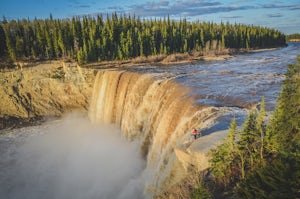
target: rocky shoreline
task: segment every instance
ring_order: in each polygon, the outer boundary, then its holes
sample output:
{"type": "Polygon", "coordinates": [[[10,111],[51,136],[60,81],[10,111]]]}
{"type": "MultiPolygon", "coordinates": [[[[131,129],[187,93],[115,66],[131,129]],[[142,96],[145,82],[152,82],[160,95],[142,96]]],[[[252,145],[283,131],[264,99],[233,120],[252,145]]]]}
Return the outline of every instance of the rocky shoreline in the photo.
{"type": "Polygon", "coordinates": [[[11,128],[18,128],[27,127],[31,126],[40,125],[47,120],[45,117],[38,116],[33,118],[24,118],[12,117],[8,116],[0,119],[0,130],[11,128]]]}

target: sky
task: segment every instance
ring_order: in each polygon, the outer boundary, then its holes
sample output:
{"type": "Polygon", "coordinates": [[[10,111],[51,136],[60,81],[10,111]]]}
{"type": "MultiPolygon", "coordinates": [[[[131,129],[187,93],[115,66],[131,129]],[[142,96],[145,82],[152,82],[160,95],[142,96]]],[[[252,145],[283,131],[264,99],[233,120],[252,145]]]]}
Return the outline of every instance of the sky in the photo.
{"type": "Polygon", "coordinates": [[[92,15],[102,14],[104,15],[116,12],[122,14],[129,14],[148,19],[159,18],[168,16],[172,19],[177,20],[184,18],[190,21],[208,21],[218,23],[222,22],[239,23],[251,25],[257,25],[277,29],[286,34],[300,33],[300,0],[107,0],[19,0],[0,0],[0,17],[5,16],[7,20],[27,18],[31,19],[38,18],[47,18],[52,14],[53,18],[69,18],[73,16],[92,15]]]}

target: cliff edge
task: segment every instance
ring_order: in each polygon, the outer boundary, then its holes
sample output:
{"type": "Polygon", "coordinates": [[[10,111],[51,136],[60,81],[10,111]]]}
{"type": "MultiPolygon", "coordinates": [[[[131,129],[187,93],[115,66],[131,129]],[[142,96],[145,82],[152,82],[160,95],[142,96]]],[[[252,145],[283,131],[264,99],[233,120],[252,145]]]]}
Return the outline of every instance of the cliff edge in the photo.
{"type": "Polygon", "coordinates": [[[35,122],[47,117],[60,116],[65,113],[74,110],[87,111],[88,107],[88,102],[90,98],[92,85],[94,78],[93,71],[82,69],[74,63],[68,63],[51,61],[53,62],[41,63],[29,67],[0,72],[0,94],[1,98],[0,105],[0,129],[11,127],[22,126],[35,122]]]}

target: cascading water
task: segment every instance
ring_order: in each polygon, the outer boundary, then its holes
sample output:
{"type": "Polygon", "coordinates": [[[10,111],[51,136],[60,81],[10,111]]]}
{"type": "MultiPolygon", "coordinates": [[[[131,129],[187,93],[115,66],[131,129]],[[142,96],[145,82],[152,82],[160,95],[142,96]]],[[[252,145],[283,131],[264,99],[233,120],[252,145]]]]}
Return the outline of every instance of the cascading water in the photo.
{"type": "Polygon", "coordinates": [[[189,90],[182,87],[171,78],[158,74],[142,74],[123,71],[115,71],[107,70],[98,72],[94,82],[93,92],[90,104],[89,116],[92,123],[112,123],[121,128],[122,135],[135,143],[128,143],[123,140],[119,130],[115,128],[107,128],[104,124],[92,126],[84,117],[66,118],[58,122],[58,126],[47,123],[39,127],[29,127],[0,133],[0,148],[2,152],[0,162],[0,198],[28,199],[47,198],[149,198],[160,193],[184,177],[190,163],[197,165],[200,169],[208,166],[200,161],[191,162],[186,152],[188,147],[192,142],[190,131],[192,127],[201,128],[212,124],[217,117],[225,113],[228,109],[202,106],[195,106],[192,98],[188,96],[189,90]]]}
{"type": "MultiPolygon", "coordinates": [[[[189,91],[173,81],[172,78],[163,78],[163,76],[155,74],[141,74],[122,71],[100,71],[97,75],[94,85],[89,114],[90,118],[93,123],[113,123],[119,126],[123,134],[131,140],[139,140],[141,151],[143,155],[147,160],[147,171],[152,177],[147,188],[154,194],[164,190],[184,177],[187,168],[181,163],[175,153],[174,149],[178,149],[185,150],[191,143],[191,139],[190,132],[193,127],[198,128],[208,127],[208,123],[212,121],[229,110],[228,108],[222,108],[199,106],[195,105],[193,99],[186,95],[189,91]]],[[[198,166],[201,168],[201,161],[198,166]]],[[[203,165],[204,168],[208,165],[203,165]]]]}
{"type": "MultiPolygon", "coordinates": [[[[0,132],[0,198],[28,199],[43,198],[146,198],[157,195],[164,191],[184,177],[191,166],[200,170],[208,167],[206,153],[226,135],[225,130],[234,114],[240,125],[247,111],[243,107],[260,102],[261,96],[265,96],[267,107],[272,110],[283,79],[287,63],[293,63],[296,56],[299,52],[300,44],[292,43],[286,48],[262,53],[241,55],[226,61],[203,63],[192,65],[161,67],[148,66],[132,67],[123,71],[99,71],[94,84],[94,89],[90,104],[89,116],[93,123],[113,123],[120,128],[107,128],[103,125],[92,125],[83,118],[58,121],[59,128],[51,123],[18,129],[9,129],[0,132]],[[203,136],[195,141],[190,134],[191,128],[203,129],[203,136]],[[120,134],[135,142],[128,142],[120,134]],[[185,89],[181,86],[185,86],[192,90],[185,89]],[[144,159],[140,158],[141,153],[144,159]]],[[[79,86],[83,86],[84,75],[78,67],[79,75],[68,75],[68,68],[64,67],[66,75],[65,80],[73,81],[79,86]]],[[[79,100],[75,96],[69,99],[79,100]]],[[[57,94],[55,89],[49,89],[57,94]]]]}

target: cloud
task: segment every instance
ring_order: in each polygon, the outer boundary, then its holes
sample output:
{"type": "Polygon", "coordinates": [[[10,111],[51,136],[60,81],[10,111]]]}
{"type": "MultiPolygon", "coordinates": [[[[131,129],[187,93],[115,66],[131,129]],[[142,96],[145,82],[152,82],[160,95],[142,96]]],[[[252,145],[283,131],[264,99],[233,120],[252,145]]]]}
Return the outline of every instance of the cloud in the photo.
{"type": "MultiPolygon", "coordinates": [[[[296,10],[300,9],[300,5],[294,4],[288,4],[284,2],[274,1],[269,1],[273,3],[260,4],[256,1],[250,0],[236,0],[230,4],[219,0],[211,0],[213,1],[205,0],[164,0],[156,1],[148,0],[147,2],[143,2],[136,4],[127,6],[123,6],[117,5],[108,7],[104,9],[109,13],[115,12],[121,14],[133,14],[139,16],[143,18],[162,17],[170,16],[171,17],[183,17],[193,19],[194,17],[206,15],[210,14],[214,14],[227,13],[235,11],[258,10],[280,9],[289,10],[296,10]]],[[[223,14],[224,17],[219,18],[230,19],[247,18],[241,14],[232,16],[226,16],[226,14],[223,14]]],[[[279,18],[283,16],[279,14],[273,14],[271,15],[265,15],[265,17],[274,18],[279,18]]],[[[68,0],[71,2],[78,3],[78,0],[68,0]]],[[[88,15],[97,15],[100,13],[91,13],[88,15]]]]}
{"type": "Polygon", "coordinates": [[[161,17],[169,15],[172,16],[195,16],[216,13],[229,12],[239,10],[245,10],[255,8],[252,6],[224,6],[221,2],[213,1],[215,2],[201,1],[195,1],[191,0],[187,1],[178,1],[171,3],[169,1],[151,2],[147,2],[143,4],[135,5],[130,6],[130,12],[136,14],[140,16],[155,17],[161,17]]]}
{"type": "Polygon", "coordinates": [[[107,8],[110,10],[117,11],[122,11],[125,9],[123,7],[119,6],[112,6],[107,8]]]}
{"type": "Polygon", "coordinates": [[[283,15],[279,13],[275,14],[268,14],[267,17],[270,18],[276,18],[283,17],[283,15]]]}
{"type": "Polygon", "coordinates": [[[230,19],[234,19],[243,18],[243,16],[222,16],[219,18],[230,19]]]}
{"type": "Polygon", "coordinates": [[[88,5],[78,5],[80,6],[76,6],[76,8],[90,8],[92,6],[88,5]]]}
{"type": "Polygon", "coordinates": [[[253,2],[253,0],[238,0],[234,3],[242,3],[249,2],[253,2]]]}
{"type": "Polygon", "coordinates": [[[69,3],[74,4],[78,4],[76,5],[80,4],[78,0],[68,0],[69,3]]]}
{"type": "Polygon", "coordinates": [[[93,6],[91,4],[96,4],[93,2],[90,4],[81,4],[78,0],[68,0],[69,6],[77,9],[90,8],[93,6]]]}
{"type": "Polygon", "coordinates": [[[299,10],[300,9],[300,5],[294,5],[296,6],[292,6],[288,9],[293,10],[299,10]]]}
{"type": "Polygon", "coordinates": [[[143,7],[147,9],[154,9],[161,8],[165,8],[169,6],[169,2],[167,1],[162,1],[158,2],[145,2],[147,3],[140,5],[143,7]]]}
{"type": "Polygon", "coordinates": [[[214,2],[198,1],[177,1],[177,4],[175,4],[178,8],[178,6],[181,7],[186,8],[190,7],[197,8],[203,7],[216,6],[222,5],[222,3],[218,2],[214,2]]]}
{"type": "MultiPolygon", "coordinates": [[[[142,17],[164,17],[168,15],[172,17],[193,17],[203,15],[219,13],[225,13],[235,11],[262,9],[283,9],[296,10],[300,9],[300,5],[291,5],[283,4],[279,2],[275,2],[272,4],[255,4],[255,2],[251,0],[238,0],[234,2],[239,4],[228,4],[221,1],[213,1],[203,0],[199,1],[193,0],[177,0],[173,1],[167,0],[162,0],[157,2],[149,1],[144,3],[132,5],[127,8],[123,9],[116,7],[115,11],[120,12],[125,12],[135,14],[142,17]],[[246,3],[253,2],[253,3],[245,5],[238,5],[241,3],[246,3]]],[[[271,18],[280,17],[282,16],[278,14],[267,16],[271,18]]],[[[226,17],[226,16],[222,18],[241,18],[241,16],[232,16],[226,17]]]]}
{"type": "Polygon", "coordinates": [[[287,5],[271,4],[265,4],[261,6],[261,8],[270,9],[283,9],[296,10],[300,9],[300,5],[287,5]]]}

